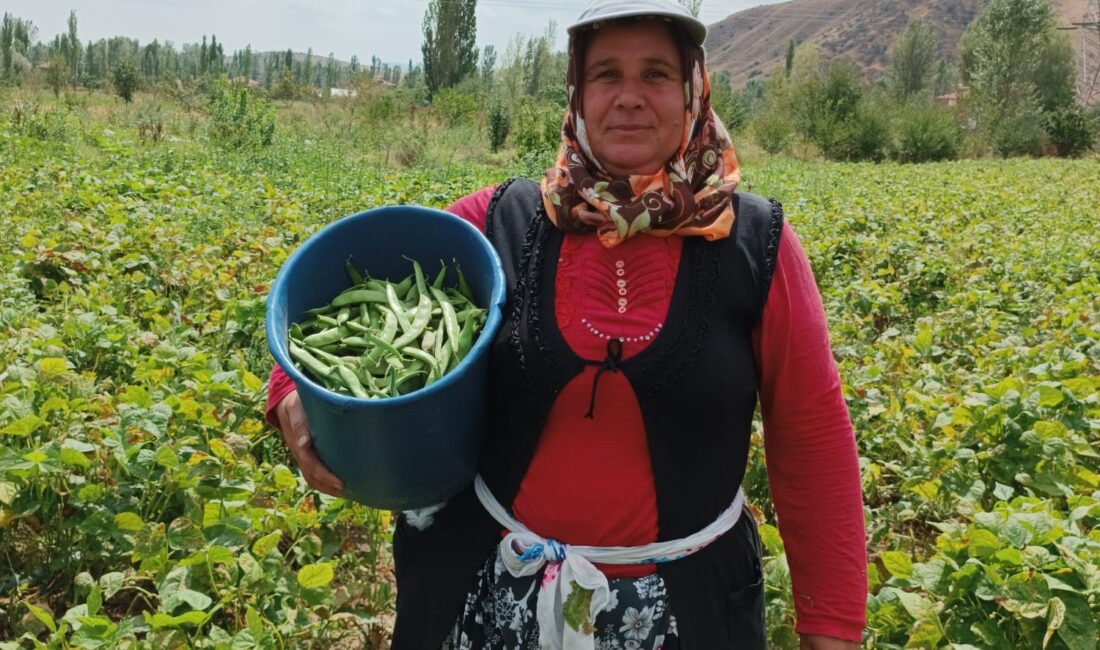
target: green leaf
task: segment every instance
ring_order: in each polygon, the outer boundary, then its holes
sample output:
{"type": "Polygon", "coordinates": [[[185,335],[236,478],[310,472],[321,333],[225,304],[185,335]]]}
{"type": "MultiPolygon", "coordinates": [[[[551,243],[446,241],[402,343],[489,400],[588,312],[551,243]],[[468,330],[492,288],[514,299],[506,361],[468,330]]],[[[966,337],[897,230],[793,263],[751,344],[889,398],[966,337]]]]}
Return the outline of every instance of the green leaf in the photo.
{"type": "Polygon", "coordinates": [[[126,532],[137,532],[142,530],[144,523],[137,514],[130,512],[124,512],[115,515],[114,522],[117,529],[126,532]]]}
{"type": "Polygon", "coordinates": [[[302,588],[309,589],[317,589],[328,585],[332,580],[334,576],[333,567],[332,563],[325,562],[321,563],[310,564],[302,567],[297,574],[297,582],[302,588]]]}
{"type": "Polygon", "coordinates": [[[943,578],[946,567],[945,561],[940,560],[933,560],[926,563],[917,563],[913,565],[911,576],[914,582],[922,588],[929,592],[936,592],[943,578]]]}
{"type": "Polygon", "coordinates": [[[913,569],[912,559],[908,553],[897,551],[886,551],[879,554],[884,566],[890,573],[894,577],[907,579],[912,575],[913,569]]]}
{"type": "Polygon", "coordinates": [[[57,625],[52,615],[46,610],[36,606],[29,602],[24,602],[24,604],[35,618],[48,628],[52,632],[57,632],[57,625]]]}
{"type": "Polygon", "coordinates": [[[262,558],[277,549],[282,537],[281,531],[276,530],[265,535],[257,539],[252,546],[252,551],[255,556],[262,558]]]}
{"type": "Polygon", "coordinates": [[[1038,388],[1039,403],[1039,407],[1050,408],[1056,407],[1064,401],[1065,397],[1061,390],[1052,386],[1045,384],[1040,384],[1038,388]]]}
{"type": "Polygon", "coordinates": [[[773,556],[778,556],[784,553],[784,546],[779,532],[777,528],[769,524],[762,524],[759,528],[759,534],[763,545],[768,555],[773,556]]]}
{"type": "Polygon", "coordinates": [[[1070,650],[1095,650],[1098,636],[1097,621],[1087,602],[1081,595],[1069,592],[1059,591],[1058,598],[1062,601],[1065,611],[1062,624],[1057,631],[1058,636],[1070,650]]]}
{"type": "Polygon", "coordinates": [[[62,463],[67,466],[74,467],[88,468],[93,464],[83,453],[67,447],[62,447],[59,451],[59,457],[62,463]]]}
{"type": "Polygon", "coordinates": [[[195,626],[202,625],[206,620],[208,615],[202,611],[193,610],[177,616],[173,616],[160,612],[153,614],[146,612],[144,614],[146,622],[156,629],[169,628],[176,628],[184,626],[195,626]]]}
{"type": "Polygon", "coordinates": [[[991,555],[1001,548],[1001,543],[997,535],[987,530],[979,528],[972,528],[969,533],[969,544],[968,549],[971,557],[985,558],[991,555]]]}
{"type": "Polygon", "coordinates": [[[212,603],[212,599],[205,594],[189,589],[181,589],[174,594],[179,601],[188,604],[194,610],[206,610],[212,603]]]}
{"type": "Polygon", "coordinates": [[[1014,489],[1011,487],[998,482],[996,483],[992,494],[998,499],[1006,502],[1010,500],[1014,494],[1014,489]]]}
{"type": "Polygon", "coordinates": [[[88,615],[95,616],[102,605],[103,599],[103,592],[97,584],[91,591],[87,599],[87,603],[88,615]]]}
{"type": "Polygon", "coordinates": [[[6,482],[0,482],[0,504],[11,505],[13,501],[18,494],[18,487],[14,484],[6,482]]]}
{"type": "Polygon", "coordinates": [[[298,481],[296,475],[289,469],[286,466],[280,465],[274,469],[274,482],[277,488],[285,490],[298,488],[298,481]]]}
{"type": "Polygon", "coordinates": [[[64,373],[68,368],[65,358],[51,357],[39,359],[38,365],[41,372],[48,376],[58,375],[64,373]]]}
{"type": "Polygon", "coordinates": [[[18,437],[26,437],[38,429],[45,422],[35,415],[27,415],[10,423],[0,430],[0,435],[6,435],[18,437]]]}
{"type": "Polygon", "coordinates": [[[99,584],[103,590],[103,594],[106,599],[110,599],[123,587],[125,578],[124,574],[120,572],[111,572],[103,575],[99,578],[99,584]]]}
{"type": "Polygon", "coordinates": [[[1064,602],[1059,597],[1052,597],[1049,603],[1047,622],[1047,626],[1043,641],[1042,647],[1045,649],[1056,632],[1062,625],[1065,619],[1066,609],[1064,602]]]}
{"type": "Polygon", "coordinates": [[[173,469],[179,467],[179,460],[175,451],[171,446],[166,444],[159,447],[156,452],[154,457],[158,465],[169,469],[173,469]]]}

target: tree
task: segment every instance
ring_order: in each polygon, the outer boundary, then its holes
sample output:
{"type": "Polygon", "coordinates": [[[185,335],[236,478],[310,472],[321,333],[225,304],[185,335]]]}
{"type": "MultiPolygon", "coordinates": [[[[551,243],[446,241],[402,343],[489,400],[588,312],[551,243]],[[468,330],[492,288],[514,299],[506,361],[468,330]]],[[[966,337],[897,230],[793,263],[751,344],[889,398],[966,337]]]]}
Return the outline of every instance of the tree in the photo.
{"type": "Polygon", "coordinates": [[[71,83],[75,84],[79,80],[81,52],[80,42],[77,35],[77,18],[75,10],[71,10],[67,23],[68,29],[68,42],[70,45],[68,52],[71,83]]]}
{"type": "Polygon", "coordinates": [[[0,61],[0,76],[11,77],[12,73],[12,68],[16,23],[16,19],[9,13],[5,12],[0,27],[0,61]]]}
{"type": "Polygon", "coordinates": [[[67,59],[59,50],[49,57],[47,64],[47,83],[55,95],[55,98],[59,96],[60,90],[64,84],[67,76],[68,68],[68,63],[67,59]]]}
{"type": "Polygon", "coordinates": [[[205,75],[208,70],[208,54],[207,39],[204,34],[203,37],[200,53],[199,69],[200,75],[205,75]]]}
{"type": "Polygon", "coordinates": [[[494,45],[487,45],[482,49],[481,58],[481,73],[483,85],[486,90],[492,90],[493,74],[497,58],[497,53],[494,45]]]}
{"type": "Polygon", "coordinates": [[[1073,53],[1056,29],[1057,17],[1048,0],[993,0],[964,33],[960,47],[963,80],[970,88],[975,114],[981,127],[990,135],[996,148],[1004,155],[1038,153],[1043,135],[1044,115],[1067,105],[1073,98],[1073,53]]]}
{"type": "Polygon", "coordinates": [[[937,56],[938,44],[934,30],[930,24],[923,21],[918,20],[911,23],[895,42],[891,52],[891,80],[895,91],[903,101],[920,93],[927,88],[931,80],[937,56]]]}
{"type": "Polygon", "coordinates": [[[302,68],[302,83],[307,86],[312,86],[312,62],[313,54],[311,46],[307,51],[302,68]]]}
{"type": "Polygon", "coordinates": [[[112,72],[112,83],[117,94],[127,103],[132,102],[134,92],[137,88],[138,78],[136,67],[128,60],[123,60],[116,64],[112,72]]]}
{"type": "Polygon", "coordinates": [[[793,38],[789,40],[786,55],[785,69],[787,78],[789,78],[791,74],[795,57],[795,52],[796,46],[793,38]]]}
{"type": "Polygon", "coordinates": [[[442,88],[451,87],[476,70],[479,51],[476,46],[476,0],[429,0],[423,23],[424,39],[422,49],[425,76],[429,97],[442,88]]]}

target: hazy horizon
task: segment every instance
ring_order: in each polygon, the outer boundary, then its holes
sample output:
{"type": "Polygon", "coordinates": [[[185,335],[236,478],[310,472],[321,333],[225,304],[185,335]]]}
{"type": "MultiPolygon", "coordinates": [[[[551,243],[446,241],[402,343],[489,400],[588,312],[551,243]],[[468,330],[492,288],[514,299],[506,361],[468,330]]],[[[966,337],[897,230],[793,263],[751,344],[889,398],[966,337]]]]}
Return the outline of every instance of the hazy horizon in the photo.
{"type": "MultiPolygon", "coordinates": [[[[338,60],[348,61],[354,55],[367,64],[373,55],[390,64],[420,60],[423,16],[429,0],[388,0],[384,2],[358,2],[343,0],[315,3],[304,0],[226,0],[219,2],[196,0],[187,4],[162,0],[117,0],[107,3],[84,0],[8,0],[2,10],[33,22],[38,29],[38,40],[46,42],[67,29],[66,22],[70,9],[77,12],[79,37],[82,42],[115,36],[137,38],[143,45],[154,40],[180,44],[201,42],[203,35],[215,35],[227,54],[250,45],[254,51],[280,51],[289,48],[302,54],[312,47],[314,55],[325,56],[332,52],[338,60]]],[[[533,0],[479,0],[477,9],[479,47],[491,44],[502,54],[517,33],[529,36],[544,33],[551,19],[557,24],[557,46],[564,46],[565,26],[574,20],[585,4],[584,0],[564,0],[551,5],[533,0]]],[[[710,25],[737,11],[765,4],[774,4],[779,0],[725,0],[709,3],[704,0],[701,18],[710,25]]]]}

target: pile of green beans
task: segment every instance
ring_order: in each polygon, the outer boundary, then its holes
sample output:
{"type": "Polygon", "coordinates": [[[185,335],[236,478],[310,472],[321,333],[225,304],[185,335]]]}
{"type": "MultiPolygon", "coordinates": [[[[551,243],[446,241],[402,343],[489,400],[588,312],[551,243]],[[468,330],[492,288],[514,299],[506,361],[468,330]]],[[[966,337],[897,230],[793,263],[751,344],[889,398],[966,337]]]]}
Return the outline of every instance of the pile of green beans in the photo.
{"type": "Polygon", "coordinates": [[[328,306],[308,311],[310,318],[289,328],[289,352],[297,367],[315,381],[329,390],[366,399],[386,398],[407,394],[438,381],[468,354],[485,322],[486,311],[475,306],[468,283],[457,265],[458,287],[444,288],[445,265],[429,286],[418,262],[412,261],[413,273],[397,283],[365,277],[348,260],[344,265],[353,285],[334,298],[328,306]]]}

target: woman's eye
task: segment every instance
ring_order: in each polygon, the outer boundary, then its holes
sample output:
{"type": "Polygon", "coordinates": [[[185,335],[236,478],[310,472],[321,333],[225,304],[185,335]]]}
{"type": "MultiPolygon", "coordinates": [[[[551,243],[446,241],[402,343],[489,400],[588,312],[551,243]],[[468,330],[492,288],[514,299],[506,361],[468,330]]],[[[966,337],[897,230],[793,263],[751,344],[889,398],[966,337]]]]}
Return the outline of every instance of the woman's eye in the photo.
{"type": "Polygon", "coordinates": [[[660,70],[652,70],[646,73],[647,78],[655,80],[663,80],[669,78],[669,74],[664,71],[660,70]]]}

